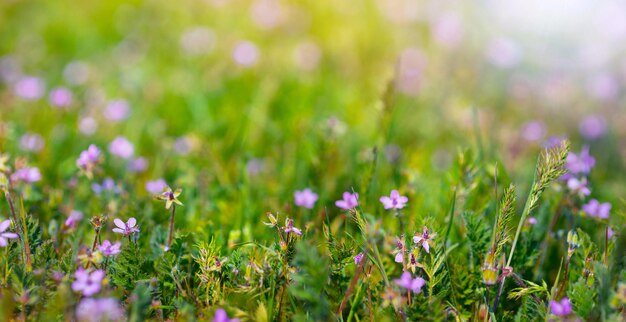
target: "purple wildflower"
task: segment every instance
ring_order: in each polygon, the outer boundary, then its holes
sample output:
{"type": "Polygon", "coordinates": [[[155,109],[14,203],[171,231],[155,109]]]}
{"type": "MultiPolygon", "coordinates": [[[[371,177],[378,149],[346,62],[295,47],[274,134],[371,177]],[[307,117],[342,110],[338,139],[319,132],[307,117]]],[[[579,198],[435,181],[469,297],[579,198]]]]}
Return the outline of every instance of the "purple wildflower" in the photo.
{"type": "Polygon", "coordinates": [[[318,195],[308,188],[305,189],[301,191],[295,191],[294,194],[295,203],[297,206],[301,206],[309,209],[313,208],[315,204],[318,199],[318,195]]]}
{"type": "Polygon", "coordinates": [[[613,231],[612,227],[608,227],[607,232],[607,236],[609,239],[613,237],[615,234],[614,229],[613,231]]]}
{"type": "Polygon", "coordinates": [[[44,140],[42,136],[38,134],[29,133],[24,135],[20,138],[20,148],[25,151],[27,151],[38,152],[42,150],[44,146],[44,140]]]}
{"type": "Polygon", "coordinates": [[[355,257],[354,255],[354,261],[356,265],[362,264],[361,263],[363,260],[365,254],[362,252],[358,253],[355,257]]]}
{"type": "Polygon", "coordinates": [[[235,47],[232,54],[233,60],[238,64],[244,67],[249,67],[254,65],[257,63],[259,56],[259,51],[256,45],[248,41],[240,41],[235,47]]]}
{"type": "Polygon", "coordinates": [[[588,183],[586,178],[579,179],[575,177],[574,177],[567,179],[567,185],[570,190],[571,191],[576,194],[578,194],[582,196],[588,196],[591,192],[589,188],[588,187],[588,183]]]}
{"type": "Polygon", "coordinates": [[[342,209],[347,210],[355,208],[358,204],[358,193],[354,193],[344,192],[343,195],[343,200],[339,200],[335,202],[336,206],[342,209]]]}
{"type": "Polygon", "coordinates": [[[138,157],[138,158],[131,160],[128,164],[128,171],[135,173],[138,173],[143,172],[147,169],[148,165],[148,163],[146,159],[142,157],[138,157]]]}
{"type": "Polygon", "coordinates": [[[93,144],[91,144],[88,149],[81,152],[75,164],[81,169],[88,172],[92,171],[96,166],[100,159],[101,151],[98,147],[93,144]]]}
{"type": "Polygon", "coordinates": [[[542,145],[543,147],[548,149],[550,148],[554,148],[561,145],[563,141],[567,139],[567,136],[550,136],[549,138],[544,141],[542,145]]]}
{"type": "Polygon", "coordinates": [[[108,257],[116,255],[120,253],[121,253],[121,242],[117,242],[113,244],[108,240],[104,240],[101,245],[98,245],[98,249],[104,256],[108,257]]]}
{"type": "Polygon", "coordinates": [[[592,140],[597,139],[605,135],[607,131],[607,122],[603,117],[599,116],[591,115],[593,116],[588,116],[581,120],[579,124],[579,130],[582,136],[587,139],[592,140]]]}
{"type": "Polygon", "coordinates": [[[78,126],[81,133],[85,135],[93,135],[97,129],[98,125],[96,120],[92,117],[87,116],[89,117],[80,118],[79,124],[78,126]]]}
{"type": "Polygon", "coordinates": [[[380,197],[380,202],[383,204],[385,209],[400,209],[404,208],[409,199],[405,196],[401,196],[397,190],[392,190],[390,195],[389,197],[385,196],[380,197]]]}
{"type": "Polygon", "coordinates": [[[394,261],[397,263],[403,263],[404,261],[404,254],[406,250],[404,239],[404,235],[399,238],[396,238],[396,250],[393,252],[395,255],[394,261]]]}
{"type": "Polygon", "coordinates": [[[114,100],[109,102],[103,112],[103,116],[108,120],[112,122],[118,122],[123,120],[127,118],[129,114],[130,110],[129,105],[127,101],[122,99],[117,99],[119,100],[114,100]]]}
{"type": "Polygon", "coordinates": [[[27,76],[29,77],[24,77],[17,81],[13,89],[14,93],[25,100],[31,101],[36,100],[40,98],[44,95],[45,89],[45,84],[40,78],[27,76]]]}
{"type": "Polygon", "coordinates": [[[413,238],[413,242],[416,244],[421,244],[425,251],[428,253],[430,248],[431,238],[429,234],[429,231],[427,227],[424,227],[421,235],[417,235],[417,233],[413,238]]]}
{"type": "Polygon", "coordinates": [[[83,217],[83,213],[77,210],[72,210],[69,215],[65,222],[65,226],[68,228],[75,228],[80,221],[83,217]]]}
{"type": "Polygon", "coordinates": [[[97,270],[91,273],[91,274],[80,267],[74,274],[76,279],[71,285],[72,289],[76,292],[81,292],[84,296],[89,297],[99,292],[101,288],[101,283],[105,276],[105,272],[102,270],[97,270]]]}
{"type": "Polygon", "coordinates": [[[569,153],[567,157],[565,166],[570,174],[588,174],[595,165],[595,158],[590,155],[588,146],[584,146],[581,151],[578,155],[572,152],[569,153]]]}
{"type": "Polygon", "coordinates": [[[590,216],[602,219],[608,219],[610,212],[611,208],[611,204],[607,202],[608,203],[601,203],[595,199],[591,199],[588,203],[582,206],[582,210],[590,216]]]}
{"type": "Polygon", "coordinates": [[[120,157],[124,159],[128,159],[132,157],[134,153],[134,147],[132,143],[122,136],[117,136],[109,145],[109,152],[116,156],[120,157]]]}
{"type": "Polygon", "coordinates": [[[73,96],[72,92],[68,89],[64,87],[59,87],[52,89],[48,97],[51,105],[58,108],[62,108],[67,107],[71,105],[73,101],[73,96]]]}
{"type": "Polygon", "coordinates": [[[84,298],[78,305],[76,311],[76,316],[79,322],[85,322],[112,321],[120,321],[124,320],[125,312],[116,299],[112,298],[100,298],[96,299],[90,298],[84,298]]]}
{"type": "Polygon", "coordinates": [[[566,316],[572,313],[572,306],[569,299],[566,297],[559,302],[552,300],[550,302],[550,313],[551,313],[557,316],[566,316]]]}
{"type": "Polygon", "coordinates": [[[220,308],[218,310],[217,309],[213,318],[213,322],[239,322],[240,320],[236,318],[230,319],[227,314],[227,313],[224,309],[220,308]]]}
{"type": "Polygon", "coordinates": [[[35,182],[40,181],[42,177],[40,172],[38,168],[34,167],[26,167],[18,170],[14,172],[11,176],[11,180],[14,182],[18,182],[31,183],[35,182]]]}
{"type": "Polygon", "coordinates": [[[530,217],[527,219],[527,223],[531,225],[536,225],[537,223],[537,219],[534,217],[530,217]]]}
{"type": "Polygon", "coordinates": [[[136,226],[137,222],[135,218],[131,217],[127,222],[128,223],[124,223],[121,219],[115,218],[114,223],[117,227],[118,228],[113,228],[112,232],[124,234],[122,235],[126,237],[136,232],[140,232],[139,227],[136,226]]]}
{"type": "Polygon", "coordinates": [[[547,131],[545,123],[541,121],[535,120],[534,121],[530,121],[524,124],[521,129],[521,135],[524,140],[531,142],[536,142],[542,139],[545,135],[547,131]]]}
{"type": "Polygon", "coordinates": [[[395,283],[399,286],[406,289],[411,291],[414,293],[418,294],[421,292],[421,288],[425,285],[425,281],[422,277],[417,277],[413,279],[410,272],[406,271],[405,271],[399,279],[394,280],[395,283]]]}
{"type": "Polygon", "coordinates": [[[285,223],[285,227],[284,229],[285,233],[289,233],[292,232],[297,235],[300,236],[302,235],[302,231],[298,228],[294,227],[293,224],[294,223],[293,219],[287,218],[285,223]]]}
{"type": "Polygon", "coordinates": [[[164,179],[160,178],[160,179],[149,181],[146,182],[145,187],[147,191],[151,194],[159,194],[163,192],[167,187],[167,184],[164,179]]]}
{"type": "Polygon", "coordinates": [[[6,232],[6,231],[9,227],[12,221],[8,220],[3,220],[5,221],[0,222],[0,247],[6,247],[8,244],[8,239],[14,239],[18,237],[18,235],[14,233],[10,232],[6,232]]]}

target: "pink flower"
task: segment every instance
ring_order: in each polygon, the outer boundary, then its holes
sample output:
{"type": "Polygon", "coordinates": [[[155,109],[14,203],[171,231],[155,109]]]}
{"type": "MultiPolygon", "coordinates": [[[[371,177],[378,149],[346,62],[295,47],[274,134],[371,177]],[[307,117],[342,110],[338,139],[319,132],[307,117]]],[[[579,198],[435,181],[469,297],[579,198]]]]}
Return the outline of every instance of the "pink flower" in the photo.
{"type": "Polygon", "coordinates": [[[101,151],[98,147],[93,144],[91,144],[88,149],[81,152],[78,159],[77,158],[76,164],[79,168],[86,171],[90,171],[94,169],[99,161],[100,155],[101,155],[101,151]]]}
{"type": "Polygon", "coordinates": [[[567,185],[571,192],[582,195],[583,196],[588,196],[591,192],[587,185],[587,179],[585,178],[579,179],[575,177],[573,177],[569,179],[568,178],[567,185]]]}
{"type": "Polygon", "coordinates": [[[18,237],[18,235],[14,233],[10,232],[6,232],[6,230],[10,227],[11,221],[9,220],[5,220],[1,222],[0,223],[0,247],[6,247],[8,244],[8,239],[14,239],[18,237]]]}
{"type": "Polygon", "coordinates": [[[85,269],[80,268],[74,273],[76,280],[72,284],[72,289],[76,292],[81,292],[84,296],[89,297],[99,292],[101,288],[101,283],[105,276],[105,272],[102,270],[97,270],[91,273],[91,274],[84,270],[85,269]]]}
{"type": "Polygon", "coordinates": [[[52,106],[59,108],[67,107],[71,105],[73,101],[73,96],[72,92],[68,89],[64,87],[59,87],[52,89],[49,95],[49,101],[52,106]]]}
{"type": "Polygon", "coordinates": [[[131,160],[128,164],[128,171],[135,173],[138,173],[143,172],[147,169],[148,165],[148,163],[146,159],[142,157],[138,157],[138,158],[131,160]]]}
{"type": "Polygon", "coordinates": [[[295,203],[297,206],[301,206],[310,209],[314,207],[314,205],[318,199],[318,195],[308,188],[305,189],[301,191],[295,191],[294,194],[295,203]]]}
{"type": "Polygon", "coordinates": [[[358,193],[354,193],[344,192],[343,195],[343,200],[339,200],[335,202],[336,206],[342,209],[347,210],[355,208],[358,204],[358,193]]]}
{"type": "Polygon", "coordinates": [[[44,140],[42,136],[38,134],[31,133],[23,135],[20,139],[20,148],[25,151],[29,151],[38,152],[42,150],[44,146],[44,140]]]}
{"type": "Polygon", "coordinates": [[[302,231],[298,228],[294,227],[293,224],[294,223],[293,219],[287,218],[285,223],[285,227],[284,229],[285,233],[289,233],[292,232],[297,235],[300,236],[302,235],[302,231]]]}
{"type": "Polygon", "coordinates": [[[566,297],[559,302],[552,300],[550,302],[550,313],[551,313],[558,316],[566,316],[571,314],[572,312],[572,306],[570,300],[566,297]]]}
{"type": "Polygon", "coordinates": [[[362,264],[361,263],[363,260],[365,254],[362,252],[358,253],[355,257],[354,255],[354,261],[356,265],[362,264]]]}
{"type": "Polygon", "coordinates": [[[65,226],[69,228],[75,228],[80,221],[83,217],[83,213],[79,211],[75,210],[72,210],[69,215],[65,222],[65,226]]]}
{"type": "Polygon", "coordinates": [[[425,285],[425,281],[422,277],[417,277],[413,279],[410,272],[406,271],[402,274],[401,279],[397,279],[393,281],[401,287],[411,291],[414,293],[418,294],[421,292],[421,288],[425,285]]]}
{"type": "Polygon", "coordinates": [[[238,64],[245,67],[249,67],[254,65],[257,63],[259,56],[259,51],[256,45],[248,41],[240,41],[235,47],[232,54],[234,61],[238,64]]]}
{"type": "Polygon", "coordinates": [[[385,209],[403,209],[408,201],[408,198],[405,196],[401,196],[397,190],[392,190],[390,195],[389,197],[385,196],[384,196],[380,198],[380,202],[383,204],[385,209]]]}
{"type": "Polygon", "coordinates": [[[124,310],[115,298],[83,298],[76,309],[76,318],[81,322],[117,321],[123,321],[125,315],[124,310]]]}
{"type": "Polygon", "coordinates": [[[584,138],[591,140],[597,139],[605,135],[607,131],[607,123],[605,119],[600,116],[592,115],[586,117],[580,121],[579,126],[579,131],[584,138]]]}
{"type": "Polygon", "coordinates": [[[404,261],[404,254],[406,250],[404,239],[404,235],[403,234],[400,238],[396,238],[396,250],[393,252],[395,255],[394,261],[397,263],[403,263],[404,261]]]}
{"type": "Polygon", "coordinates": [[[428,254],[429,252],[431,238],[429,234],[429,231],[427,227],[424,227],[421,235],[417,235],[417,233],[413,238],[413,242],[416,244],[421,244],[424,249],[428,254]]]}
{"type": "Polygon", "coordinates": [[[25,167],[27,168],[22,168],[14,172],[11,176],[11,180],[15,182],[33,183],[41,180],[42,177],[40,172],[38,168],[34,167],[25,167]]]}
{"type": "Polygon", "coordinates": [[[132,143],[122,136],[117,136],[109,145],[109,152],[116,156],[120,157],[124,159],[129,159],[133,156],[134,152],[134,147],[132,143]]]}
{"type": "Polygon", "coordinates": [[[215,314],[213,318],[213,322],[239,322],[240,320],[235,318],[231,319],[228,317],[227,313],[224,309],[220,308],[221,309],[216,310],[215,314]]]}
{"type": "Polygon", "coordinates": [[[129,222],[125,223],[120,219],[116,218],[113,223],[118,227],[111,230],[114,232],[123,234],[125,237],[130,235],[136,232],[140,232],[139,227],[136,226],[137,222],[135,218],[131,217],[128,221],[129,222]]]}
{"type": "Polygon", "coordinates": [[[16,95],[26,100],[32,101],[36,100],[40,98],[44,95],[45,89],[45,84],[40,78],[34,77],[25,77],[17,81],[17,82],[14,86],[13,90],[16,95]]]}
{"type": "Polygon", "coordinates": [[[119,100],[114,100],[109,102],[103,112],[104,117],[110,121],[114,122],[118,122],[123,120],[127,118],[130,112],[130,108],[128,102],[122,99],[117,99],[119,100]]]}
{"type": "Polygon", "coordinates": [[[590,216],[595,217],[601,219],[608,219],[610,212],[611,208],[611,204],[607,202],[608,203],[600,203],[597,199],[592,199],[586,204],[582,206],[582,210],[590,216]]]}
{"type": "Polygon", "coordinates": [[[159,194],[163,192],[168,187],[167,184],[164,179],[161,178],[156,180],[146,182],[145,189],[151,194],[159,194]]]}
{"type": "Polygon", "coordinates": [[[113,244],[108,240],[104,240],[101,245],[97,245],[98,249],[104,256],[108,257],[116,255],[120,253],[121,253],[121,242],[117,242],[113,244]]]}

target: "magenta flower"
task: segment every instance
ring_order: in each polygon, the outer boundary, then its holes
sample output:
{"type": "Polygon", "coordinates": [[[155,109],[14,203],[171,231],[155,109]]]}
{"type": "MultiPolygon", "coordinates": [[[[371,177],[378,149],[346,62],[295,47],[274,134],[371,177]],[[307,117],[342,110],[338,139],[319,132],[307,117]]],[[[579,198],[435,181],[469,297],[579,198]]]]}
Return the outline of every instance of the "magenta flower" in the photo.
{"type": "Polygon", "coordinates": [[[136,232],[140,231],[138,226],[136,226],[137,222],[135,218],[131,217],[127,222],[128,223],[124,223],[121,219],[115,218],[114,223],[117,227],[118,228],[113,228],[112,232],[124,234],[123,235],[124,237],[128,236],[136,232]]]}
{"type": "Polygon", "coordinates": [[[607,131],[607,122],[603,117],[599,116],[592,115],[586,117],[580,121],[579,126],[579,131],[584,138],[591,140],[597,139],[605,135],[607,131]]]}
{"type": "Polygon", "coordinates": [[[73,96],[72,92],[68,89],[64,87],[59,87],[52,89],[49,95],[49,103],[53,106],[59,108],[67,107],[71,105],[73,101],[73,96]]]}
{"type": "Polygon", "coordinates": [[[16,182],[33,183],[41,180],[42,176],[38,168],[34,167],[25,167],[27,168],[22,168],[14,172],[11,176],[11,181],[16,182]]]}
{"type": "Polygon", "coordinates": [[[355,257],[354,255],[354,261],[356,265],[362,264],[361,263],[363,260],[365,254],[362,252],[358,253],[355,257]]]}
{"type": "Polygon", "coordinates": [[[420,244],[428,254],[429,252],[430,245],[431,241],[431,238],[429,234],[429,231],[427,227],[424,227],[421,235],[417,235],[417,233],[413,238],[413,242],[416,244],[420,244]]]}
{"type": "Polygon", "coordinates": [[[390,195],[389,197],[385,196],[380,197],[380,202],[383,204],[385,209],[403,209],[408,201],[408,198],[405,196],[401,196],[397,190],[392,190],[390,195]]]}
{"type": "Polygon", "coordinates": [[[122,136],[117,136],[109,145],[109,152],[114,155],[124,159],[129,159],[133,156],[134,152],[134,147],[132,143],[122,136]]]}
{"type": "Polygon", "coordinates": [[[81,292],[84,296],[89,297],[99,292],[101,288],[101,283],[105,276],[105,272],[102,270],[97,270],[91,273],[91,274],[80,267],[74,274],[76,279],[71,285],[72,289],[76,292],[81,292]]]}
{"type": "Polygon", "coordinates": [[[554,148],[561,145],[563,141],[567,139],[567,136],[550,136],[549,138],[544,141],[542,145],[544,149],[545,148],[554,148]]]}
{"type": "Polygon", "coordinates": [[[146,159],[142,157],[138,157],[138,158],[131,160],[128,164],[128,170],[129,172],[138,173],[144,172],[147,168],[148,167],[148,163],[146,159]]]}
{"type": "Polygon", "coordinates": [[[417,277],[413,279],[410,272],[406,271],[402,274],[401,279],[397,279],[393,281],[399,286],[406,289],[411,291],[414,293],[418,294],[421,292],[421,288],[425,285],[425,281],[422,277],[417,277]]]}
{"type": "Polygon", "coordinates": [[[358,204],[358,193],[354,193],[344,192],[343,195],[343,200],[339,200],[335,202],[336,206],[342,209],[347,210],[355,208],[358,204]]]}
{"type": "Polygon", "coordinates": [[[6,247],[8,244],[8,239],[14,239],[18,237],[18,235],[14,233],[10,232],[6,232],[6,230],[10,227],[11,221],[9,220],[5,220],[1,222],[0,223],[0,247],[6,247]]]}
{"type": "Polygon", "coordinates": [[[522,138],[527,141],[532,142],[536,142],[542,139],[545,135],[547,131],[545,123],[541,121],[536,120],[530,121],[526,123],[522,126],[521,133],[522,138]]]}
{"type": "Polygon", "coordinates": [[[76,311],[76,317],[78,321],[83,322],[115,321],[122,321],[125,317],[125,313],[123,309],[116,299],[112,298],[84,298],[78,305],[76,311]]]}
{"type": "Polygon", "coordinates": [[[584,146],[581,151],[578,155],[572,152],[569,153],[567,157],[565,166],[569,173],[570,174],[588,174],[595,165],[595,159],[589,153],[589,146],[584,146]]]}
{"type": "Polygon", "coordinates": [[[44,146],[44,140],[42,136],[38,134],[24,134],[20,139],[20,148],[25,151],[27,151],[38,152],[42,150],[44,146]]]}
{"type": "Polygon", "coordinates": [[[164,179],[160,178],[160,179],[149,181],[146,182],[145,187],[147,191],[151,194],[159,194],[163,192],[168,187],[167,184],[164,179]]]}
{"type": "Polygon", "coordinates": [[[404,254],[406,250],[404,239],[404,235],[399,238],[396,238],[396,250],[393,252],[395,255],[394,261],[397,263],[403,263],[404,261],[404,254]]]}
{"type": "Polygon", "coordinates": [[[527,223],[530,225],[536,225],[537,223],[537,219],[534,217],[530,217],[527,219],[527,223]]]}
{"type": "Polygon", "coordinates": [[[108,257],[116,255],[120,253],[121,253],[121,242],[117,242],[113,244],[108,240],[104,240],[101,245],[97,245],[98,249],[104,256],[108,257]]]}
{"type": "Polygon", "coordinates": [[[88,149],[81,152],[78,159],[76,161],[76,165],[81,169],[85,171],[89,172],[95,168],[99,161],[101,153],[101,151],[98,147],[93,144],[91,144],[88,149]]]}
{"type": "Polygon", "coordinates": [[[130,112],[130,108],[128,102],[122,99],[117,99],[119,100],[114,100],[109,102],[103,112],[103,116],[108,120],[112,122],[118,122],[123,120],[127,118],[130,112]]]}
{"type": "Polygon", "coordinates": [[[256,45],[248,41],[240,41],[235,47],[232,54],[233,60],[238,64],[244,67],[248,67],[252,66],[256,64],[259,58],[259,51],[256,45]]]}
{"type": "Polygon", "coordinates": [[[285,223],[285,227],[284,229],[285,233],[289,233],[292,232],[297,235],[300,236],[302,235],[302,231],[298,228],[294,227],[293,224],[294,223],[293,219],[287,218],[285,223]]]}
{"type": "Polygon", "coordinates": [[[227,313],[224,309],[220,308],[218,310],[217,309],[213,318],[213,322],[239,322],[240,320],[236,318],[230,319],[227,314],[227,313]]]}
{"type": "Polygon", "coordinates": [[[40,98],[44,95],[45,91],[45,83],[40,78],[34,77],[24,77],[17,81],[14,86],[13,90],[15,94],[25,100],[31,101],[36,100],[40,98]]]}
{"type": "Polygon", "coordinates": [[[566,297],[559,302],[552,300],[550,302],[550,313],[551,313],[557,316],[566,316],[571,314],[572,312],[572,306],[569,299],[566,297]]]}
{"type": "Polygon", "coordinates": [[[83,217],[83,213],[79,211],[75,210],[72,210],[69,215],[65,222],[65,226],[68,228],[75,228],[80,221],[81,221],[83,217]]]}
{"type": "Polygon", "coordinates": [[[585,178],[579,179],[575,177],[574,177],[567,179],[567,185],[571,192],[578,194],[582,196],[588,196],[591,192],[589,188],[588,187],[587,179],[585,178]]]}
{"type": "Polygon", "coordinates": [[[582,206],[582,210],[590,216],[595,217],[601,219],[608,219],[612,205],[609,203],[601,203],[595,199],[591,199],[588,203],[582,206]]]}
{"type": "Polygon", "coordinates": [[[301,191],[295,191],[294,194],[295,204],[298,206],[304,207],[310,209],[314,207],[314,205],[318,199],[318,195],[308,188],[305,189],[301,191]]]}

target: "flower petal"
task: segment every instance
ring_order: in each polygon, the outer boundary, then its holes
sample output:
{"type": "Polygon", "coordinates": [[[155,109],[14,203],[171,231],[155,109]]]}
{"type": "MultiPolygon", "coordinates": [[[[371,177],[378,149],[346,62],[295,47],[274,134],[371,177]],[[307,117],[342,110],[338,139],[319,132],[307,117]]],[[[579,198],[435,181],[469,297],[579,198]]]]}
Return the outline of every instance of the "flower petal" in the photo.
{"type": "Polygon", "coordinates": [[[126,226],[124,222],[120,219],[116,218],[114,221],[114,224],[118,227],[124,229],[126,228],[126,226]]]}
{"type": "Polygon", "coordinates": [[[128,221],[128,227],[132,227],[131,228],[136,226],[137,222],[135,218],[133,217],[131,217],[128,221]]]}
{"type": "Polygon", "coordinates": [[[10,225],[11,221],[7,219],[7,220],[4,221],[0,223],[0,232],[4,232],[10,225]]]}

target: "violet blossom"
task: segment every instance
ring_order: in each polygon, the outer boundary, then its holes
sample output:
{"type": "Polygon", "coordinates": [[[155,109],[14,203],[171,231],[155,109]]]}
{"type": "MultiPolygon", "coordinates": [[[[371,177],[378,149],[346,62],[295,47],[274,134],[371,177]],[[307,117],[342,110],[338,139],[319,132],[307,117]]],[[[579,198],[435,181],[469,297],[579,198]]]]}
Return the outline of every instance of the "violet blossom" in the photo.
{"type": "Polygon", "coordinates": [[[100,159],[101,154],[101,150],[95,145],[91,144],[88,149],[81,152],[78,159],[76,161],[76,165],[81,169],[88,172],[94,169],[98,163],[100,159]]]}
{"type": "Polygon", "coordinates": [[[361,252],[359,253],[358,254],[354,256],[354,261],[356,265],[362,264],[360,263],[363,261],[365,253],[361,252]]]}
{"type": "Polygon", "coordinates": [[[401,287],[411,291],[414,293],[418,294],[421,292],[421,288],[425,285],[425,281],[422,277],[417,277],[413,279],[410,272],[405,271],[399,279],[393,280],[397,285],[401,287]]]}
{"type": "Polygon", "coordinates": [[[572,312],[572,306],[570,300],[566,297],[559,302],[552,300],[551,300],[549,305],[550,307],[550,313],[551,313],[557,316],[566,316],[571,314],[572,312]]]}
{"type": "Polygon", "coordinates": [[[33,183],[41,180],[42,176],[38,168],[34,167],[26,167],[18,170],[14,172],[11,176],[11,181],[16,182],[33,183]]]}
{"type": "Polygon", "coordinates": [[[73,96],[72,92],[68,89],[64,87],[58,87],[51,90],[48,97],[50,104],[54,107],[61,108],[68,107],[72,104],[73,100],[73,96]]]}
{"type": "Polygon", "coordinates": [[[293,219],[287,218],[285,224],[284,232],[287,233],[293,232],[295,234],[299,236],[303,235],[302,234],[302,232],[300,229],[293,226],[294,222],[293,219]]]}
{"type": "Polygon", "coordinates": [[[355,208],[358,204],[358,193],[354,193],[344,192],[343,195],[343,199],[341,200],[336,201],[336,206],[342,209],[347,210],[355,208]]]}
{"type": "Polygon", "coordinates": [[[113,244],[108,240],[104,240],[101,245],[97,246],[98,250],[106,257],[109,257],[114,256],[120,253],[121,253],[121,242],[117,242],[113,244]]]}
{"type": "Polygon", "coordinates": [[[421,235],[417,235],[417,233],[413,238],[413,242],[422,246],[427,253],[429,253],[430,246],[431,240],[431,236],[429,235],[429,231],[427,227],[424,227],[421,235]]]}
{"type": "Polygon", "coordinates": [[[136,232],[140,231],[138,226],[136,226],[137,224],[137,220],[133,217],[130,217],[126,224],[121,219],[115,218],[114,223],[117,227],[118,228],[113,228],[112,232],[124,234],[123,235],[124,237],[128,236],[136,232]]]}
{"type": "Polygon", "coordinates": [[[588,187],[588,183],[586,178],[579,179],[575,177],[574,177],[567,179],[567,186],[570,190],[572,192],[576,194],[578,194],[582,196],[588,196],[591,192],[589,188],[588,187]]]}
{"type": "Polygon", "coordinates": [[[591,199],[588,203],[582,206],[582,210],[590,216],[601,219],[608,219],[610,212],[611,208],[611,204],[607,202],[608,203],[601,203],[595,199],[591,199]]]}
{"type": "Polygon", "coordinates": [[[134,147],[132,143],[122,136],[117,136],[109,145],[109,152],[114,155],[124,159],[129,159],[133,156],[134,152],[134,147]]]}
{"type": "Polygon", "coordinates": [[[318,195],[308,188],[305,189],[301,191],[295,191],[294,194],[295,204],[298,206],[304,207],[309,209],[313,208],[315,204],[318,199],[318,195]]]}
{"type": "Polygon", "coordinates": [[[227,313],[224,309],[220,308],[218,309],[217,309],[213,318],[213,322],[239,322],[240,320],[236,318],[232,318],[232,319],[228,317],[227,313]]]}
{"type": "Polygon", "coordinates": [[[385,209],[403,209],[408,201],[408,198],[405,196],[401,196],[397,190],[392,190],[390,195],[389,197],[385,196],[380,197],[380,202],[383,204],[385,209]]]}
{"type": "Polygon", "coordinates": [[[81,292],[84,296],[89,297],[99,292],[101,288],[101,283],[105,276],[105,272],[102,270],[97,270],[90,273],[81,268],[80,268],[74,273],[76,280],[71,284],[72,289],[76,292],[81,292]]]}
{"type": "Polygon", "coordinates": [[[77,210],[72,210],[69,215],[64,224],[67,228],[76,228],[77,224],[81,221],[83,217],[83,213],[77,210]]]}
{"type": "Polygon", "coordinates": [[[78,321],[85,322],[114,321],[120,321],[124,320],[125,314],[124,310],[115,298],[83,298],[76,308],[76,317],[78,321]]]}
{"type": "Polygon", "coordinates": [[[7,220],[0,222],[0,247],[6,247],[8,244],[8,239],[14,239],[18,237],[18,235],[14,233],[10,232],[7,232],[7,229],[10,227],[11,221],[7,219],[7,220]]]}
{"type": "Polygon", "coordinates": [[[168,187],[167,184],[164,179],[160,178],[159,179],[150,181],[147,181],[145,185],[145,189],[151,194],[159,194],[163,192],[168,187]]]}

